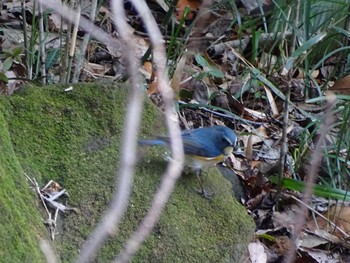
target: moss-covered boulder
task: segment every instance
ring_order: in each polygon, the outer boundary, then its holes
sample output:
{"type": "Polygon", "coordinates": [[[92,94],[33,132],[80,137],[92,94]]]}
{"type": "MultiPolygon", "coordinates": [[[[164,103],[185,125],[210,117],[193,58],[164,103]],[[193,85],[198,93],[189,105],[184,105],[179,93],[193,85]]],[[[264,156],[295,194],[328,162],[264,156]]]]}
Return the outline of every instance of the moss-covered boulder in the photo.
{"type": "Polygon", "coordinates": [[[44,258],[39,249],[39,238],[46,235],[42,221],[36,206],[35,201],[26,181],[22,168],[13,148],[7,124],[1,110],[0,115],[0,262],[43,262],[44,258]]]}
{"type": "MultiPolygon", "coordinates": [[[[24,173],[36,179],[41,186],[52,180],[59,182],[70,194],[68,201],[70,205],[79,209],[79,213],[67,213],[59,218],[58,234],[52,244],[63,263],[73,261],[82,245],[98,222],[111,199],[117,177],[120,136],[122,132],[124,116],[127,103],[126,88],[117,86],[92,84],[83,86],[76,86],[70,91],[64,91],[63,87],[26,88],[9,97],[0,97],[0,255],[1,259],[9,259],[3,262],[42,262],[44,259],[39,249],[39,238],[49,239],[49,235],[42,223],[46,216],[40,209],[40,205],[25,179],[24,173]]],[[[254,229],[252,221],[241,206],[234,199],[228,182],[218,172],[216,168],[211,168],[204,176],[204,183],[207,189],[216,194],[211,202],[201,197],[194,189],[198,186],[195,176],[184,176],[180,179],[162,216],[152,234],[134,257],[132,262],[236,262],[245,249],[254,229]]],[[[117,235],[109,238],[106,244],[98,254],[96,262],[108,262],[116,256],[127,239],[145,215],[160,182],[165,165],[161,148],[140,148],[140,158],[135,177],[132,198],[127,212],[117,235]]],[[[144,137],[151,137],[164,131],[159,112],[151,103],[146,103],[140,135],[144,137]]]]}

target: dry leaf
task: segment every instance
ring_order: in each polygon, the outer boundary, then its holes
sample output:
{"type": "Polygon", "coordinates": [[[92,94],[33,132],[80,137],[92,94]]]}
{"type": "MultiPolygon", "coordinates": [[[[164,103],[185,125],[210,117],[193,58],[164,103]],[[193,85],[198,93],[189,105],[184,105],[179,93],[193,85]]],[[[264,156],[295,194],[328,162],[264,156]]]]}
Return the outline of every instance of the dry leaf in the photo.
{"type": "Polygon", "coordinates": [[[173,77],[171,81],[171,86],[175,93],[176,94],[178,94],[180,90],[180,84],[182,76],[182,73],[185,66],[186,60],[186,54],[184,54],[180,59],[178,63],[177,64],[175,72],[174,71],[173,77]]]}
{"type": "Polygon", "coordinates": [[[334,228],[330,223],[321,217],[316,217],[316,223],[313,221],[309,221],[307,225],[310,230],[314,230],[319,228],[323,230],[327,230],[327,231],[332,233],[338,237],[340,238],[344,238],[344,234],[339,230],[340,229],[346,233],[350,236],[350,207],[341,206],[337,206],[333,205],[329,210],[323,213],[323,216],[327,218],[337,226],[339,229],[335,229],[334,228]]]}
{"type": "Polygon", "coordinates": [[[257,144],[263,141],[269,137],[267,133],[266,127],[262,125],[259,127],[254,131],[253,130],[254,135],[252,136],[254,136],[253,145],[257,144]]]}
{"type": "Polygon", "coordinates": [[[333,86],[328,89],[338,94],[350,95],[350,75],[348,75],[343,78],[336,81],[335,82],[333,86]]]}
{"type": "Polygon", "coordinates": [[[258,263],[266,263],[267,261],[267,256],[265,252],[264,246],[258,241],[259,242],[254,242],[249,244],[248,247],[248,249],[250,257],[251,262],[258,263]]]}
{"type": "Polygon", "coordinates": [[[252,139],[252,135],[249,135],[247,140],[245,148],[246,150],[245,149],[246,155],[246,159],[250,162],[252,161],[253,157],[253,148],[252,139]]]}
{"type": "Polygon", "coordinates": [[[105,64],[105,65],[93,63],[85,62],[84,69],[89,72],[93,75],[95,75],[104,76],[107,72],[111,70],[112,66],[113,65],[107,64],[105,64]]]}
{"type": "Polygon", "coordinates": [[[320,245],[329,243],[329,241],[319,236],[313,234],[303,233],[302,233],[298,239],[300,247],[308,248],[312,248],[316,247],[320,245]]]}
{"type": "Polygon", "coordinates": [[[186,7],[189,7],[191,11],[189,11],[191,12],[187,15],[186,20],[190,20],[194,18],[194,12],[198,10],[201,4],[201,1],[197,0],[180,0],[177,2],[175,15],[178,20],[181,20],[182,16],[183,18],[184,12],[186,7]]]}
{"type": "Polygon", "coordinates": [[[340,255],[337,253],[335,253],[327,252],[323,250],[315,249],[301,248],[301,250],[305,252],[319,263],[336,263],[343,262],[342,260],[341,262],[340,255]]]}
{"type": "Polygon", "coordinates": [[[270,104],[271,112],[272,110],[272,115],[275,116],[279,115],[279,112],[277,108],[276,103],[272,94],[270,90],[264,85],[263,86],[265,90],[266,94],[266,95],[270,104]]]}

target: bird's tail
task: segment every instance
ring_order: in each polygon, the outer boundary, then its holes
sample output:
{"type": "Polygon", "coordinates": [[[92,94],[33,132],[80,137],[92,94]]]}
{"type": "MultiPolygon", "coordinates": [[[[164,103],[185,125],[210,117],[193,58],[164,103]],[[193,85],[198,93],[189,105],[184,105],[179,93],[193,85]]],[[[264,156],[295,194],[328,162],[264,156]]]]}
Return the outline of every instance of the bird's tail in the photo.
{"type": "Polygon", "coordinates": [[[149,139],[145,140],[140,140],[137,142],[141,145],[152,146],[160,145],[161,146],[167,146],[167,142],[161,139],[149,139]]]}

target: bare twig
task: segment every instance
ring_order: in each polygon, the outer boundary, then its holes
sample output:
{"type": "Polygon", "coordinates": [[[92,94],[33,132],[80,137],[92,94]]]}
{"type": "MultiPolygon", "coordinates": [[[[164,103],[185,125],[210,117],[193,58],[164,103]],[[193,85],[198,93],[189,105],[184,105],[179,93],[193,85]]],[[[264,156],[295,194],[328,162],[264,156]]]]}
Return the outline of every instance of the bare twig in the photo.
{"type": "Polygon", "coordinates": [[[184,155],[183,151],[181,134],[178,124],[174,119],[177,119],[175,109],[173,102],[174,96],[168,80],[166,62],[166,54],[162,36],[160,31],[145,1],[131,0],[143,20],[145,24],[149,34],[153,48],[153,56],[157,71],[159,89],[162,93],[165,105],[165,116],[168,129],[171,140],[172,160],[169,162],[162,181],[160,188],[155,195],[150,209],[139,227],[130,238],[125,245],[125,250],[121,252],[116,260],[118,262],[128,262],[132,256],[139,248],[143,242],[149,235],[159,218],[161,213],[165,206],[174,188],[176,182],[180,176],[183,166],[184,155]]]}
{"type": "MultiPolygon", "coordinates": [[[[140,83],[138,73],[139,66],[134,57],[134,51],[131,31],[125,29],[129,27],[125,20],[122,0],[117,0],[112,2],[112,6],[114,11],[114,20],[121,38],[127,45],[124,51],[125,57],[128,61],[128,68],[131,79],[132,86],[126,118],[126,127],[123,134],[122,154],[119,169],[119,180],[117,186],[117,191],[114,196],[111,207],[104,216],[101,222],[92,234],[79,255],[77,262],[87,262],[93,260],[97,251],[102,245],[109,234],[114,233],[118,230],[118,226],[127,207],[133,176],[134,167],[136,160],[136,140],[139,127],[141,113],[143,101],[143,93],[139,87],[140,83]]],[[[173,93],[168,82],[166,66],[165,50],[162,41],[161,35],[154,21],[149,19],[151,16],[149,11],[147,20],[144,20],[152,38],[153,49],[154,53],[154,61],[157,66],[159,87],[162,92],[165,104],[165,111],[168,129],[171,140],[171,147],[173,154],[173,161],[169,163],[162,186],[164,187],[157,193],[160,198],[156,200],[144,222],[140,228],[142,235],[138,235],[136,248],[133,246],[132,252],[136,251],[138,247],[151,230],[167,200],[182,169],[183,157],[183,149],[178,145],[182,145],[180,129],[174,121],[173,93]]],[[[95,38],[120,50],[121,43],[114,39],[82,17],[80,25],[83,29],[91,33],[95,38]]],[[[74,12],[66,6],[51,0],[39,0],[44,5],[54,10],[68,21],[73,22],[74,12]]],[[[145,2],[139,3],[136,1],[134,5],[140,7],[140,13],[144,12],[145,2]]]]}
{"type": "Polygon", "coordinates": [[[75,52],[77,35],[79,26],[79,22],[81,17],[81,7],[80,3],[77,3],[76,9],[75,16],[73,31],[71,38],[69,55],[68,60],[67,74],[66,79],[66,83],[69,83],[69,81],[71,74],[70,74],[74,56],[75,52]]]}
{"type": "Polygon", "coordinates": [[[40,43],[40,54],[41,52],[40,59],[40,66],[41,70],[42,84],[45,85],[46,83],[46,67],[45,63],[46,61],[45,42],[44,22],[43,15],[43,8],[41,3],[38,3],[39,15],[39,25],[40,43]]]}
{"type": "MultiPolygon", "coordinates": [[[[139,86],[140,82],[137,72],[139,67],[134,58],[135,53],[132,40],[125,50],[125,57],[129,59],[128,63],[131,80],[131,84],[130,97],[126,116],[125,129],[123,134],[122,155],[118,173],[119,175],[119,180],[117,184],[117,191],[114,196],[111,207],[104,216],[101,222],[92,234],[87,242],[83,247],[79,256],[76,261],[79,262],[87,262],[93,259],[97,251],[102,245],[109,234],[116,232],[122,217],[127,207],[127,203],[130,195],[130,191],[133,179],[133,173],[136,160],[136,144],[137,134],[139,127],[144,95],[139,86]]],[[[88,32],[97,39],[107,44],[112,46],[117,50],[121,50],[121,42],[106,33],[89,21],[82,17],[80,20],[80,27],[88,32]]],[[[56,1],[48,0],[38,0],[45,6],[52,9],[68,21],[74,23],[75,12],[68,7],[56,1]]],[[[129,27],[122,18],[124,17],[123,8],[123,1],[114,1],[113,5],[119,5],[119,8],[114,8],[119,12],[114,14],[116,18],[115,20],[121,34],[121,38],[125,40],[130,39],[127,35],[131,32],[122,30],[129,27]]]]}
{"type": "MultiPolygon", "coordinates": [[[[314,182],[316,178],[321,162],[323,154],[322,153],[324,143],[327,135],[333,122],[332,110],[336,102],[336,98],[334,94],[329,94],[328,97],[327,106],[323,116],[323,120],[320,129],[320,134],[315,147],[314,151],[312,155],[310,171],[307,177],[307,179],[302,200],[303,204],[308,204],[310,201],[314,182]]],[[[306,205],[301,206],[297,216],[297,220],[295,223],[295,225],[292,242],[292,246],[288,253],[286,257],[285,263],[290,263],[294,262],[296,250],[295,242],[304,226],[307,209],[306,205]]]]}
{"type": "Polygon", "coordinates": [[[278,183],[276,199],[278,205],[278,200],[280,196],[282,189],[282,183],[285,165],[286,163],[286,158],[288,149],[287,134],[288,125],[289,113],[289,107],[290,89],[290,85],[291,87],[290,81],[288,81],[286,98],[284,102],[284,108],[283,127],[282,138],[281,142],[280,157],[279,163],[278,178],[278,183]]]}
{"type": "MultiPolygon", "coordinates": [[[[87,47],[91,37],[91,35],[88,31],[84,36],[83,41],[80,47],[80,51],[76,58],[76,63],[75,67],[74,72],[72,83],[77,83],[79,80],[80,73],[81,69],[84,59],[84,55],[86,51],[87,47]]],[[[93,22],[95,20],[97,5],[98,0],[92,0],[91,3],[91,7],[89,19],[93,22]]]]}
{"type": "MultiPolygon", "coordinates": [[[[119,39],[114,38],[97,26],[94,23],[81,16],[79,25],[84,31],[90,32],[91,36],[104,43],[108,45],[114,46],[117,50],[121,50],[121,43],[119,39]]],[[[60,1],[52,0],[37,0],[45,6],[53,10],[67,21],[74,24],[75,16],[75,12],[66,5],[63,5],[60,1]]]]}
{"type": "MultiPolygon", "coordinates": [[[[98,250],[104,243],[108,235],[117,232],[119,224],[126,210],[131,192],[131,188],[133,180],[134,169],[136,162],[136,156],[137,136],[140,124],[144,93],[140,88],[140,84],[138,72],[139,64],[134,56],[135,52],[134,41],[129,41],[128,45],[125,45],[124,55],[128,61],[128,68],[131,79],[131,86],[125,124],[125,128],[123,134],[121,153],[121,160],[118,173],[119,177],[116,183],[117,190],[114,194],[111,206],[102,219],[102,220],[90,236],[89,239],[83,247],[79,256],[75,262],[88,262],[93,260],[98,250]]],[[[126,43],[131,39],[131,31],[122,29],[128,28],[124,18],[123,0],[117,0],[112,2],[114,14],[114,19],[122,40],[126,43]]]]}
{"type": "Polygon", "coordinates": [[[64,36],[63,31],[63,26],[64,20],[61,16],[61,21],[60,36],[61,34],[60,41],[60,48],[63,50],[60,61],[60,72],[61,70],[60,79],[60,83],[62,84],[66,84],[69,73],[67,69],[68,69],[69,59],[69,46],[71,42],[72,28],[72,23],[68,23],[66,33],[64,36]]]}
{"type": "Polygon", "coordinates": [[[36,178],[31,179],[27,174],[25,174],[26,178],[30,181],[35,191],[39,196],[47,213],[49,217],[51,217],[51,213],[49,211],[45,202],[41,193],[41,192],[40,188],[36,180],[34,179],[36,178]]]}
{"type": "Polygon", "coordinates": [[[27,73],[27,78],[31,80],[32,78],[32,68],[31,57],[29,53],[28,34],[27,25],[26,20],[27,22],[26,11],[26,4],[25,0],[22,0],[21,2],[22,14],[23,20],[22,18],[23,28],[23,35],[25,54],[25,62],[27,73]]]}
{"type": "Polygon", "coordinates": [[[298,27],[300,16],[300,0],[297,0],[296,3],[295,13],[295,17],[293,21],[292,32],[292,39],[290,47],[289,54],[291,55],[295,50],[297,39],[297,32],[296,30],[298,27]]]}
{"type": "Polygon", "coordinates": [[[54,201],[64,194],[68,195],[66,191],[67,190],[63,189],[57,192],[56,190],[52,188],[55,184],[59,185],[51,179],[45,187],[41,189],[35,179],[35,178],[31,179],[27,174],[25,174],[26,178],[31,182],[33,188],[40,198],[45,209],[48,215],[48,219],[43,222],[49,228],[51,235],[52,240],[54,240],[56,232],[58,212],[61,211],[63,212],[70,211],[68,210],[78,212],[76,208],[64,205],[59,202],[54,201]],[[48,210],[47,203],[51,208],[55,208],[55,214],[53,219],[52,217],[52,213],[48,210]]]}
{"type": "Polygon", "coordinates": [[[316,214],[327,222],[334,227],[334,229],[338,230],[339,232],[343,234],[346,239],[350,238],[350,237],[343,229],[339,227],[328,218],[327,218],[313,208],[307,204],[303,202],[303,201],[292,195],[289,196],[300,204],[307,207],[309,210],[316,214]]]}

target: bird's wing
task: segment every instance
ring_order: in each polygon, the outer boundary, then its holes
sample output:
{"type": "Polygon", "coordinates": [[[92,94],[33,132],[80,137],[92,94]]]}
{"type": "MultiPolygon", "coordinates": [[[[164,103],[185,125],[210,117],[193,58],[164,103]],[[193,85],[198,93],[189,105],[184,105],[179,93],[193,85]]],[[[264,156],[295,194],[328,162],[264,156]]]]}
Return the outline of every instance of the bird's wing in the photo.
{"type": "Polygon", "coordinates": [[[208,138],[203,140],[203,139],[194,138],[190,136],[183,136],[183,140],[184,150],[185,154],[189,155],[193,155],[207,157],[215,157],[221,155],[221,153],[217,148],[214,142],[209,139],[208,141],[208,138]]]}

